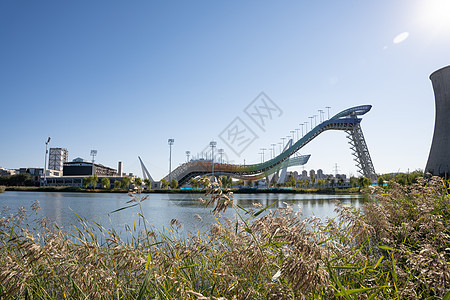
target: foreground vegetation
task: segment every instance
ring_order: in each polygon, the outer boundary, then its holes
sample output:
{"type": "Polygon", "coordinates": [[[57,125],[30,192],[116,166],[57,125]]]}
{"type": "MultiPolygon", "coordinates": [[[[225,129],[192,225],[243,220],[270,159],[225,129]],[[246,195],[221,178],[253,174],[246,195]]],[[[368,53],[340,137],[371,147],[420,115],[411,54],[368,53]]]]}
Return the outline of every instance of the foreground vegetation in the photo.
{"type": "MultiPolygon", "coordinates": [[[[176,236],[179,220],[171,220],[172,231],[164,234],[154,230],[144,217],[141,204],[149,195],[133,195],[126,209],[138,209],[142,230],[126,227],[133,237],[127,244],[114,230],[107,230],[96,224],[90,225],[81,219],[79,226],[66,233],[43,218],[35,231],[25,227],[27,213],[23,207],[14,215],[4,211],[0,218],[0,298],[29,299],[101,298],[114,299],[299,299],[406,299],[450,297],[450,200],[445,183],[437,177],[426,182],[422,179],[407,188],[391,181],[388,191],[373,189],[375,199],[360,210],[336,202],[338,218],[326,221],[315,218],[303,219],[300,214],[288,206],[278,209],[263,208],[256,204],[253,211],[248,211],[233,203],[232,194],[224,192],[216,185],[209,185],[203,202],[208,206],[212,206],[218,220],[204,235],[176,236]],[[236,220],[221,218],[220,213],[228,208],[236,211],[236,220]]],[[[32,208],[36,212],[39,208],[36,202],[32,208]]]]}

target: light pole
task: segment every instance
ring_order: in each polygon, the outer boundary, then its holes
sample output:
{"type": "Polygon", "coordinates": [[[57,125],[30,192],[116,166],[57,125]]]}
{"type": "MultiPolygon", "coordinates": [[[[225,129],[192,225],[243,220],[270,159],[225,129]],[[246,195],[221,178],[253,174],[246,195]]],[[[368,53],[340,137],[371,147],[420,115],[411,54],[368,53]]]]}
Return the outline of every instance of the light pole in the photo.
{"type": "Polygon", "coordinates": [[[330,108],[332,108],[328,106],[326,107],[328,111],[328,119],[330,119],[330,108]]]}
{"type": "Polygon", "coordinates": [[[322,110],[318,110],[320,118],[320,122],[322,122],[322,113],[324,113],[324,111],[322,110]]]}
{"type": "Polygon", "coordinates": [[[220,154],[220,163],[223,164],[223,157],[224,149],[218,149],[218,153],[220,154]]]}
{"type": "Polygon", "coordinates": [[[304,132],[303,129],[304,123],[302,123],[298,125],[302,126],[301,127],[302,133],[302,138],[304,136],[304,132]]]}
{"type": "Polygon", "coordinates": [[[290,131],[290,132],[292,135],[292,140],[294,143],[295,136],[294,135],[295,131],[293,130],[290,131]]]}
{"type": "Polygon", "coordinates": [[[285,145],[284,143],[285,137],[281,137],[283,146],[283,150],[285,145]]]}
{"type": "Polygon", "coordinates": [[[92,175],[96,174],[95,173],[95,167],[94,163],[95,161],[95,157],[97,154],[97,150],[92,150],[91,149],[90,154],[92,157],[92,175]]]}
{"type": "Polygon", "coordinates": [[[268,150],[266,148],[262,148],[260,149],[262,152],[262,162],[264,162],[264,156],[265,150],[268,150]]]}
{"type": "Polygon", "coordinates": [[[312,115],[311,117],[307,117],[310,118],[311,122],[311,131],[313,129],[313,125],[312,120],[314,118],[312,115]]]}
{"type": "Polygon", "coordinates": [[[294,130],[296,130],[297,138],[297,140],[301,139],[299,137],[299,130],[301,129],[297,128],[294,130]]]}
{"type": "Polygon", "coordinates": [[[280,142],[278,142],[280,150],[280,155],[282,152],[282,143],[280,142]]]}
{"type": "Polygon", "coordinates": [[[215,182],[214,171],[214,148],[216,147],[217,143],[216,141],[211,141],[210,144],[210,146],[212,150],[212,182],[215,182]]]}
{"type": "Polygon", "coordinates": [[[275,156],[275,148],[276,144],[271,144],[272,148],[273,156],[272,158],[276,157],[275,156]]]}
{"type": "Polygon", "coordinates": [[[189,152],[191,151],[187,151],[185,152],[187,157],[187,162],[189,162],[189,158],[191,153],[189,152]]]}
{"type": "Polygon", "coordinates": [[[304,122],[306,128],[305,133],[305,135],[308,131],[308,122],[304,122]]]}
{"type": "Polygon", "coordinates": [[[49,136],[47,142],[45,142],[46,148],[45,156],[44,171],[44,185],[45,187],[47,183],[46,179],[46,175],[47,159],[48,149],[48,145],[51,139],[49,136]]]}
{"type": "Polygon", "coordinates": [[[168,139],[169,151],[169,184],[170,184],[172,179],[171,176],[171,156],[172,146],[174,143],[174,139],[170,138],[172,139],[168,139]]]}
{"type": "Polygon", "coordinates": [[[317,126],[317,115],[312,116],[314,117],[315,122],[315,126],[317,126]]]}

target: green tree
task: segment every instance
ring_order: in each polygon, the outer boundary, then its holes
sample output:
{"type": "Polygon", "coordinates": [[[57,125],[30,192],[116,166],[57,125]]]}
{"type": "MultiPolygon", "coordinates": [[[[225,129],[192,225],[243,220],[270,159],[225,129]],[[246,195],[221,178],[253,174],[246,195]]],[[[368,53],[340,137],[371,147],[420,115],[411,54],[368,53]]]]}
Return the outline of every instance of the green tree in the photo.
{"type": "Polygon", "coordinates": [[[344,179],[341,177],[339,177],[338,182],[338,186],[342,186],[344,183],[344,179]]]}
{"type": "Polygon", "coordinates": [[[117,180],[115,180],[114,185],[115,190],[116,189],[120,189],[121,187],[121,181],[117,180]]]}
{"type": "Polygon", "coordinates": [[[110,188],[110,179],[106,177],[105,177],[101,179],[101,184],[103,188],[108,189],[110,188]]]}
{"type": "Polygon", "coordinates": [[[150,179],[146,178],[143,180],[147,190],[150,190],[152,186],[152,183],[150,179]]]}
{"type": "Polygon", "coordinates": [[[290,176],[287,182],[287,186],[293,187],[296,186],[296,182],[297,183],[294,177],[295,176],[290,176]]]}
{"type": "Polygon", "coordinates": [[[123,177],[122,181],[122,185],[123,189],[129,189],[129,184],[130,186],[131,181],[129,177],[125,176],[126,177],[123,177]]]}
{"type": "Polygon", "coordinates": [[[97,174],[94,174],[92,178],[92,183],[93,189],[95,189],[97,185],[98,181],[98,179],[97,174]]]}
{"type": "Polygon", "coordinates": [[[384,185],[384,180],[383,176],[379,176],[377,180],[378,187],[379,185],[380,187],[384,185]]]}
{"type": "Polygon", "coordinates": [[[193,178],[190,178],[189,182],[192,188],[196,189],[198,188],[198,184],[199,184],[197,179],[192,177],[193,178]]]}
{"type": "Polygon", "coordinates": [[[323,187],[326,183],[325,179],[318,179],[318,182],[317,180],[318,185],[323,187]]]}
{"type": "Polygon", "coordinates": [[[363,176],[362,176],[358,178],[358,183],[360,187],[365,187],[370,185],[371,183],[370,179],[367,178],[363,176]]]}
{"type": "Polygon", "coordinates": [[[167,189],[169,187],[169,183],[168,180],[164,179],[162,179],[161,182],[161,186],[163,189],[167,189]]]}
{"type": "Polygon", "coordinates": [[[134,184],[140,188],[141,186],[142,188],[143,182],[142,184],[142,179],[138,177],[134,179],[134,184]]]}
{"type": "Polygon", "coordinates": [[[170,185],[172,189],[176,189],[178,186],[178,182],[177,180],[173,178],[171,181],[171,184],[170,185]]]}
{"type": "Polygon", "coordinates": [[[350,185],[353,187],[357,187],[358,185],[358,178],[357,178],[353,176],[351,176],[349,180],[350,180],[350,185]]]}
{"type": "Polygon", "coordinates": [[[84,178],[83,179],[83,184],[85,188],[88,188],[91,184],[92,186],[93,178],[92,176],[88,176],[84,178]]]}

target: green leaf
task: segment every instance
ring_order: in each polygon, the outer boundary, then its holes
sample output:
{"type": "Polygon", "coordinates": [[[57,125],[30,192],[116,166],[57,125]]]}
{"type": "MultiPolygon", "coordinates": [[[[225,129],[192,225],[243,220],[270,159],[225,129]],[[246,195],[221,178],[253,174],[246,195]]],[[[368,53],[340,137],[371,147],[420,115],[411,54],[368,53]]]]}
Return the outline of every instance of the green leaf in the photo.
{"type": "Polygon", "coordinates": [[[145,269],[146,271],[151,261],[151,251],[149,251],[149,252],[146,263],[145,269]]]}
{"type": "Polygon", "coordinates": [[[394,249],[390,247],[386,246],[378,246],[378,248],[390,251],[393,251],[394,249]]]}
{"type": "Polygon", "coordinates": [[[450,291],[448,292],[447,292],[443,298],[443,300],[450,300],[450,291]]]}
{"type": "Polygon", "coordinates": [[[120,208],[111,212],[112,213],[113,213],[126,209],[133,207],[138,205],[138,203],[128,206],[120,208]]]}
{"type": "Polygon", "coordinates": [[[379,286],[377,287],[363,288],[355,289],[351,289],[342,291],[336,294],[336,296],[346,296],[358,293],[361,293],[376,289],[380,289],[388,286],[379,286]]]}
{"type": "Polygon", "coordinates": [[[253,233],[251,229],[246,227],[245,230],[247,233],[252,234],[253,233]]]}
{"type": "Polygon", "coordinates": [[[254,218],[255,217],[259,215],[266,210],[272,206],[276,203],[278,202],[273,202],[273,203],[260,210],[254,214],[254,218]]]}

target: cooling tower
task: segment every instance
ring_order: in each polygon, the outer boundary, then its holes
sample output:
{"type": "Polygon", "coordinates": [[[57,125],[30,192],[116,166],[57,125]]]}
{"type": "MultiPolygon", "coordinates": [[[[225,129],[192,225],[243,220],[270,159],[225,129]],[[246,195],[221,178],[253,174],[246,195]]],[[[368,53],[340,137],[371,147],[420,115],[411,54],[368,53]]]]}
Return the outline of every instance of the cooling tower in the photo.
{"type": "Polygon", "coordinates": [[[432,73],[430,76],[432,83],[435,96],[435,110],[436,108],[434,133],[431,147],[425,171],[437,176],[450,176],[450,66],[447,66],[432,73]]]}

